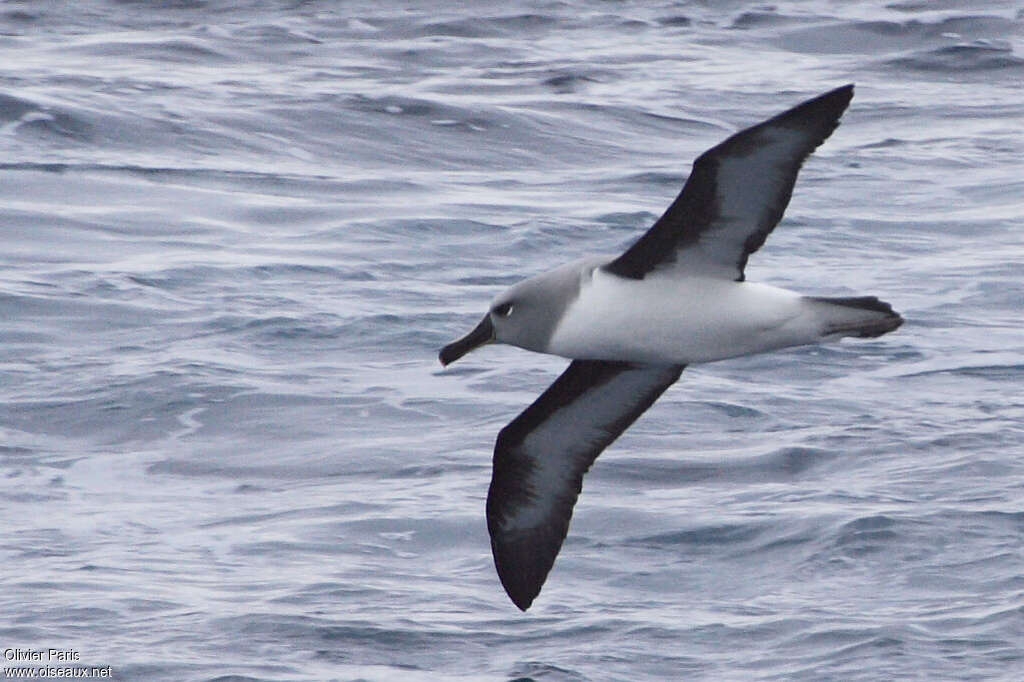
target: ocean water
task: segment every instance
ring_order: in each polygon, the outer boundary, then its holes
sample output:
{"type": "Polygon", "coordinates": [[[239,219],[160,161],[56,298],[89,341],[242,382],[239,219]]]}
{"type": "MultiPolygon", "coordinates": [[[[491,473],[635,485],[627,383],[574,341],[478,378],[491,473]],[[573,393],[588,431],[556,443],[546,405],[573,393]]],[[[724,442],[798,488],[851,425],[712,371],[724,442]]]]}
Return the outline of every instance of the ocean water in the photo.
{"type": "Polygon", "coordinates": [[[351,680],[1020,680],[1024,675],[1024,11],[1017,2],[955,0],[588,2],[417,2],[53,0],[4,3],[0,9],[0,642],[5,668],[71,665],[23,653],[66,650],[76,666],[108,667],[113,680],[351,680]],[[564,360],[490,346],[442,371],[436,349],[470,327],[502,286],[584,254],[622,251],[676,195],[695,156],[736,130],[847,81],[858,87],[840,128],[804,167],[786,218],[747,268],[748,278],[818,295],[879,294],[908,319],[895,334],[687,368],[680,382],[599,459],[587,478],[563,552],[533,608],[524,615],[506,598],[492,568],[483,510],[495,434],[562,371],[564,360]]]}

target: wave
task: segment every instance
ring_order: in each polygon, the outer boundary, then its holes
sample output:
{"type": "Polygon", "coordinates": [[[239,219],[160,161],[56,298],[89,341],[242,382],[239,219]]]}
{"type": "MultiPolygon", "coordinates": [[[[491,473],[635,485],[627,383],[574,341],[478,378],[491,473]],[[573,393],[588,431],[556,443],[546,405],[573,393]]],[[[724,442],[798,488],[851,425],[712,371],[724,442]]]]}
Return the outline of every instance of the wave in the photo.
{"type": "Polygon", "coordinates": [[[959,44],[916,51],[908,55],[889,60],[883,63],[890,68],[911,70],[942,75],[947,78],[955,78],[959,75],[977,73],[985,76],[988,72],[1005,70],[1013,72],[1024,70],[1024,58],[1017,57],[1008,43],[983,41],[978,41],[973,43],[959,44]]]}

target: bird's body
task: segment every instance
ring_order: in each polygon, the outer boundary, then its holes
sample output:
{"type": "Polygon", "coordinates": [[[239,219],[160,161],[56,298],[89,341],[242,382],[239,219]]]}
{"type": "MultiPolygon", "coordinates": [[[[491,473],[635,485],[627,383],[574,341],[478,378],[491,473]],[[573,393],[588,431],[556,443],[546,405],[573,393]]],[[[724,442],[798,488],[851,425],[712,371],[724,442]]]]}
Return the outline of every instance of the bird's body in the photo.
{"type": "Polygon", "coordinates": [[[538,594],[561,547],[585,473],[598,455],[641,415],[679,377],[685,366],[818,342],[844,336],[875,337],[898,328],[903,320],[890,306],[874,297],[821,298],[745,281],[745,264],[782,217],[802,162],[834,130],[854,91],[847,85],[810,100],[731,137],[699,157],[682,192],[653,227],[620,256],[582,259],[519,282],[498,295],[475,330],[442,348],[440,359],[445,366],[477,347],[495,341],[572,359],[568,369],[533,403],[499,433],[495,447],[492,479],[487,502],[487,518],[495,564],[503,585],[515,604],[525,611],[538,594]]]}
{"type": "Polygon", "coordinates": [[[546,352],[572,359],[614,360],[653,364],[690,364],[703,363],[820,341],[825,335],[827,320],[823,307],[797,293],[764,284],[733,281],[696,275],[688,276],[667,270],[640,280],[624,279],[585,263],[579,266],[579,297],[569,305],[550,339],[546,352]]]}

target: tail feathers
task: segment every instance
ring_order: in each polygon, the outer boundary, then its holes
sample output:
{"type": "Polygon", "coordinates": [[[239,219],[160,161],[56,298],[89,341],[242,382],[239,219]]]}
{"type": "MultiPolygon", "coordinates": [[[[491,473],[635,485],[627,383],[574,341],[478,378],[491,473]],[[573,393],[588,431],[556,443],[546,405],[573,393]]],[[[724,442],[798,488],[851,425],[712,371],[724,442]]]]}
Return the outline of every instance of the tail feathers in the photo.
{"type": "Polygon", "coordinates": [[[825,324],[823,334],[827,336],[837,335],[864,338],[874,338],[897,329],[903,322],[903,318],[893,310],[892,306],[874,296],[832,298],[820,297],[809,297],[810,300],[821,305],[825,324]]]}

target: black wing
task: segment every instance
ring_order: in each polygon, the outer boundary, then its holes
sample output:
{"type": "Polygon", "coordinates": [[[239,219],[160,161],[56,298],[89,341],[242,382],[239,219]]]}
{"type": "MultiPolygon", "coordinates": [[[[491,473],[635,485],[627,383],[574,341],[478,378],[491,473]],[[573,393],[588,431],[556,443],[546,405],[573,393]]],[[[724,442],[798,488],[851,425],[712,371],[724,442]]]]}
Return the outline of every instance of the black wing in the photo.
{"type": "Polygon", "coordinates": [[[564,540],[584,475],[601,452],[632,424],[679,376],[684,366],[638,365],[622,362],[577,360],[531,405],[499,433],[495,448],[492,479],[487,500],[487,519],[495,565],[502,583],[513,602],[525,612],[541,589],[564,540]]]}
{"type": "Polygon", "coordinates": [[[760,247],[781,218],[789,202],[798,172],[803,162],[836,128],[853,95],[853,85],[847,85],[814,98],[770,119],[736,134],[698,157],[680,194],[658,221],[622,255],[606,266],[606,270],[623,277],[642,279],[650,270],[670,264],[695,272],[742,281],[748,256],[760,247]]]}

